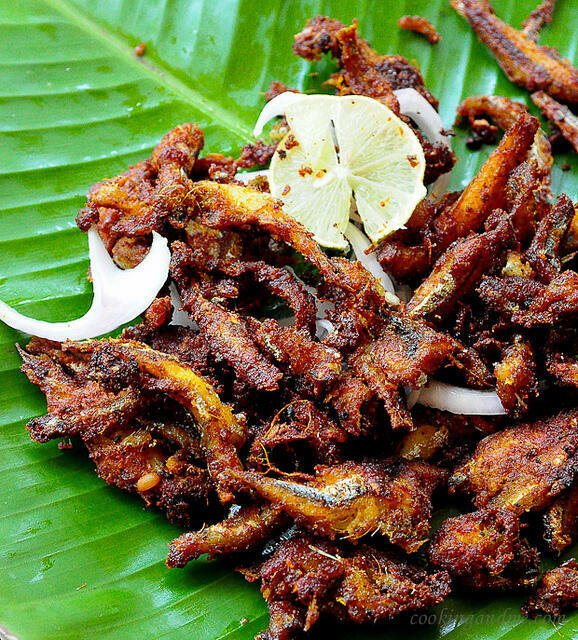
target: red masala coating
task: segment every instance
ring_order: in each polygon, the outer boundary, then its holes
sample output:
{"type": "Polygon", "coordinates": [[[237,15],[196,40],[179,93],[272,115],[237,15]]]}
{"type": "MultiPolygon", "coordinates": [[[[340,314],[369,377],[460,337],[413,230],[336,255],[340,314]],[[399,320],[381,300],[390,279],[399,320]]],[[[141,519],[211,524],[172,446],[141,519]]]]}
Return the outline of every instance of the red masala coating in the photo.
{"type": "MultiPolygon", "coordinates": [[[[178,402],[184,409],[192,414],[199,432],[199,442],[205,456],[208,470],[215,483],[222,502],[230,502],[233,498],[227,479],[223,474],[228,469],[243,468],[238,453],[246,438],[243,425],[233,413],[230,407],[222,403],[212,386],[187,366],[174,357],[154,350],[140,343],[117,339],[109,339],[100,341],[66,342],[65,349],[82,354],[88,354],[98,362],[98,358],[109,357],[128,367],[132,375],[137,376],[138,387],[148,391],[164,393],[178,402]]],[[[108,365],[104,375],[110,375],[108,365]]]]}
{"type": "Polygon", "coordinates": [[[246,381],[257,389],[273,390],[277,388],[282,375],[278,368],[257,349],[242,318],[236,314],[204,298],[197,289],[189,288],[183,295],[184,307],[196,321],[201,332],[205,337],[211,351],[216,358],[225,360],[231,365],[241,380],[246,381]]]}
{"type": "Polygon", "coordinates": [[[533,102],[540,108],[547,119],[560,130],[562,135],[572,146],[578,154],[578,117],[566,106],[558,102],[543,91],[538,91],[531,95],[533,102]]]}
{"type": "Polygon", "coordinates": [[[526,328],[551,325],[559,322],[570,321],[578,317],[578,273],[566,269],[546,286],[534,280],[528,278],[515,276],[496,278],[487,277],[483,279],[478,291],[481,298],[511,323],[526,328]]]}
{"type": "Polygon", "coordinates": [[[274,471],[289,477],[308,479],[312,477],[304,471],[310,468],[307,454],[318,463],[329,465],[339,463],[343,458],[343,445],[348,441],[348,434],[325,408],[317,406],[312,400],[301,397],[294,397],[274,415],[270,422],[265,422],[261,430],[256,435],[251,445],[249,461],[264,472],[274,471]],[[275,467],[274,462],[278,456],[286,465],[292,463],[294,471],[287,473],[275,467]]]}
{"type": "Polygon", "coordinates": [[[557,495],[572,485],[578,465],[578,412],[576,410],[560,414],[554,419],[509,427],[482,440],[470,460],[456,470],[449,482],[451,491],[474,495],[474,505],[480,508],[488,506],[497,508],[506,507],[519,514],[531,510],[541,510],[548,506],[557,495]]]}
{"type": "Polygon", "coordinates": [[[432,329],[423,321],[392,316],[389,320],[378,339],[366,345],[363,356],[369,359],[374,365],[378,365],[391,383],[417,388],[424,385],[428,377],[446,363],[455,352],[457,348],[455,341],[450,337],[432,329]]]}
{"type": "Polygon", "coordinates": [[[533,158],[525,161],[511,172],[506,188],[507,206],[511,212],[512,223],[516,238],[524,247],[532,237],[540,220],[548,213],[550,206],[547,201],[549,193],[548,184],[550,180],[550,162],[547,167],[541,166],[537,160],[533,158]]]}
{"type": "Polygon", "coordinates": [[[343,621],[370,622],[393,619],[404,612],[421,610],[441,601],[450,591],[449,578],[445,572],[430,574],[406,562],[404,558],[389,551],[384,551],[365,545],[352,549],[317,539],[305,533],[297,531],[287,540],[283,541],[270,558],[256,567],[241,570],[249,581],[261,580],[261,590],[268,605],[271,618],[268,631],[258,637],[262,640],[282,640],[294,637],[296,628],[310,629],[323,613],[343,621]]]}
{"type": "Polygon", "coordinates": [[[559,330],[553,329],[550,333],[546,350],[546,368],[548,373],[561,384],[573,387],[578,387],[578,359],[576,356],[578,353],[578,331],[574,328],[563,328],[559,330]]]}
{"type": "Polygon", "coordinates": [[[534,618],[541,612],[554,616],[558,616],[563,612],[569,609],[574,609],[578,607],[578,561],[571,559],[544,574],[536,590],[522,608],[522,613],[530,618],[534,618]]]}
{"type": "Polygon", "coordinates": [[[390,420],[391,428],[395,430],[411,430],[413,426],[412,418],[400,386],[389,379],[387,373],[379,364],[374,361],[371,351],[364,348],[350,359],[350,364],[355,376],[364,381],[371,393],[382,401],[390,420]]]}
{"type": "Polygon", "coordinates": [[[297,522],[317,535],[334,539],[338,534],[352,540],[366,535],[379,533],[408,552],[417,551],[428,536],[431,507],[431,494],[444,478],[445,474],[438,469],[425,463],[396,460],[387,460],[382,462],[370,461],[359,463],[351,461],[338,465],[317,467],[315,479],[305,483],[273,479],[252,471],[232,472],[233,478],[258,492],[260,496],[283,510],[297,522]]]}
{"type": "Polygon", "coordinates": [[[515,514],[507,509],[495,509],[491,508],[447,519],[434,535],[428,549],[428,558],[436,568],[446,570],[453,578],[474,589],[497,589],[510,590],[534,584],[538,576],[539,553],[520,539],[520,523],[515,514]]]}
{"type": "Polygon", "coordinates": [[[487,1],[477,0],[452,0],[452,6],[467,19],[480,40],[492,51],[498,63],[511,81],[532,91],[543,90],[555,98],[568,103],[578,103],[578,71],[567,59],[563,59],[554,49],[537,45],[532,36],[527,37],[499,19],[487,1]]]}
{"type": "Polygon", "coordinates": [[[425,36],[430,44],[437,44],[441,38],[441,37],[431,22],[422,16],[410,15],[403,15],[398,21],[398,25],[402,28],[416,32],[425,36]]]}
{"type": "Polygon", "coordinates": [[[256,320],[250,319],[248,323],[254,339],[264,351],[268,353],[292,375],[301,376],[313,386],[313,393],[320,393],[323,387],[327,387],[336,381],[341,371],[342,361],[341,354],[334,348],[313,341],[307,333],[290,327],[281,327],[273,318],[260,323],[256,320]]]}

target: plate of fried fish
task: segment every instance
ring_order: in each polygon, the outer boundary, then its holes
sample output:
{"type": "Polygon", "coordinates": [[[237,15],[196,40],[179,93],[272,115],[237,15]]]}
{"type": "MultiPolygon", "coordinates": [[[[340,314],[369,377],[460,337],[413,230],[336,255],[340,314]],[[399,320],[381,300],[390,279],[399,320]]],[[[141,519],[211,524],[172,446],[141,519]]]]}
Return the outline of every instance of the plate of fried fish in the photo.
{"type": "Polygon", "coordinates": [[[0,639],[163,638],[293,640],[334,634],[337,638],[574,638],[578,633],[578,563],[574,558],[578,532],[578,162],[578,69],[572,64],[577,41],[575,9],[569,0],[512,3],[480,0],[392,3],[349,2],[241,3],[36,0],[0,8],[3,160],[0,225],[0,472],[5,480],[0,512],[0,639]]]}

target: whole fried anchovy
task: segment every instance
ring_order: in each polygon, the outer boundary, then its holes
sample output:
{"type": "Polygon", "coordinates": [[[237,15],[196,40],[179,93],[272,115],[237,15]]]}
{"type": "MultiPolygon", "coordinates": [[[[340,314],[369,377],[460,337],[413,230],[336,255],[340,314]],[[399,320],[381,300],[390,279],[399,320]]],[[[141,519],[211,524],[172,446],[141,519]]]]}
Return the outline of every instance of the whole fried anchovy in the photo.
{"type": "Polygon", "coordinates": [[[466,18],[481,41],[491,50],[500,66],[512,82],[531,91],[542,90],[561,101],[574,104],[578,102],[578,70],[567,59],[563,59],[554,49],[536,44],[534,40],[535,27],[521,33],[498,18],[488,2],[480,0],[452,0],[451,4],[460,14],[466,18]]]}
{"type": "Polygon", "coordinates": [[[566,106],[559,103],[543,91],[538,91],[531,95],[533,102],[539,107],[546,118],[559,129],[562,135],[573,147],[578,154],[578,117],[566,106]]]}

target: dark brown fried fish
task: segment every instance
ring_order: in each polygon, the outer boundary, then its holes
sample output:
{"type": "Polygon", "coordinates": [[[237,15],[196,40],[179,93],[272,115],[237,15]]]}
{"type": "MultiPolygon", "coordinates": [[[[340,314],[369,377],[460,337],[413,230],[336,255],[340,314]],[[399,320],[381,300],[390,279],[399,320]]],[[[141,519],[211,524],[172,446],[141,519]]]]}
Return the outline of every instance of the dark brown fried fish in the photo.
{"type": "Polygon", "coordinates": [[[426,463],[390,459],[378,462],[368,461],[360,463],[350,461],[334,466],[318,466],[314,480],[306,483],[274,479],[252,471],[232,471],[231,475],[295,519],[297,523],[315,533],[332,539],[339,535],[351,539],[357,539],[368,534],[380,533],[408,552],[417,551],[428,536],[431,507],[431,494],[444,478],[445,473],[426,463]]]}
{"type": "Polygon", "coordinates": [[[542,90],[558,100],[573,104],[578,102],[578,71],[567,59],[563,59],[554,49],[537,45],[532,32],[528,36],[500,20],[494,13],[488,1],[484,0],[452,0],[452,6],[467,19],[480,40],[491,50],[499,64],[511,81],[532,91],[542,90]]]}
{"type": "Polygon", "coordinates": [[[214,504],[214,485],[203,465],[204,456],[195,427],[175,405],[165,404],[160,415],[152,397],[142,391],[138,382],[138,376],[131,364],[106,358],[102,353],[95,358],[84,359],[83,354],[60,350],[58,344],[34,340],[27,351],[20,350],[23,360],[22,368],[31,381],[39,385],[47,397],[49,413],[31,421],[28,426],[31,437],[40,443],[56,438],[79,437],[96,465],[99,476],[109,483],[127,491],[139,493],[147,503],[165,511],[170,521],[189,527],[195,520],[195,509],[205,514],[209,502],[214,504]]]}
{"type": "Polygon", "coordinates": [[[209,472],[217,485],[220,498],[223,502],[229,502],[234,498],[222,473],[232,469],[243,469],[237,450],[245,443],[244,427],[233,413],[230,407],[222,403],[219,397],[212,387],[189,367],[179,362],[177,358],[156,351],[140,343],[124,340],[111,339],[107,340],[66,343],[66,349],[80,353],[94,355],[101,358],[103,354],[110,354],[119,361],[135,367],[140,374],[138,381],[139,387],[154,392],[166,393],[192,414],[199,429],[200,443],[206,457],[209,472]]]}
{"type": "Polygon", "coordinates": [[[512,426],[489,436],[481,441],[471,459],[455,471],[449,482],[451,491],[474,495],[474,504],[479,508],[488,507],[500,508],[505,507],[519,514],[532,510],[541,510],[548,506],[556,496],[572,485],[578,466],[578,410],[558,414],[555,418],[521,425],[512,426]]]}
{"type": "Polygon", "coordinates": [[[298,530],[287,540],[283,541],[270,558],[254,567],[240,569],[248,581],[261,581],[261,591],[269,607],[270,621],[268,630],[259,636],[260,640],[286,640],[294,637],[298,629],[308,631],[316,622],[320,614],[326,614],[341,620],[359,623],[391,620],[403,613],[422,610],[442,601],[450,590],[450,579],[444,571],[431,574],[409,563],[401,556],[393,552],[380,550],[367,545],[361,545],[353,549],[320,539],[298,530]]]}
{"type": "Polygon", "coordinates": [[[533,102],[540,108],[547,119],[560,130],[562,135],[572,146],[578,154],[578,117],[566,106],[559,103],[543,91],[538,91],[531,95],[533,102]]]}
{"type": "Polygon", "coordinates": [[[436,568],[446,570],[451,576],[469,587],[477,589],[497,589],[508,590],[533,585],[538,577],[539,553],[520,540],[520,523],[515,514],[508,509],[493,509],[489,508],[447,519],[435,533],[428,548],[428,558],[436,568]]]}
{"type": "Polygon", "coordinates": [[[536,590],[522,608],[522,613],[533,619],[541,612],[554,616],[558,616],[567,609],[573,609],[578,607],[578,562],[574,560],[568,560],[560,566],[545,573],[536,590]]]}
{"type": "Polygon", "coordinates": [[[550,506],[543,515],[544,537],[547,545],[550,550],[559,554],[575,542],[578,536],[578,485],[573,485],[566,493],[558,497],[550,506]]]}

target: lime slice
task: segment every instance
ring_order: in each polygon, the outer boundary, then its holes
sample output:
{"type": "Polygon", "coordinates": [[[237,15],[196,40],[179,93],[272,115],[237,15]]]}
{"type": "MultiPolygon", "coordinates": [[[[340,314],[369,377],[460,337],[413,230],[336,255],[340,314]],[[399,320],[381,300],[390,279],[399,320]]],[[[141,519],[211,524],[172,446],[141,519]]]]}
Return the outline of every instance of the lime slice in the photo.
{"type": "Polygon", "coordinates": [[[279,145],[270,166],[269,181],[272,194],[283,201],[285,209],[308,228],[322,246],[343,249],[348,246],[343,234],[348,222],[352,196],[366,232],[374,243],[403,226],[426,193],[423,183],[425,160],[421,146],[413,131],[388,108],[374,99],[362,96],[293,95],[283,104],[290,131],[279,145]]]}

